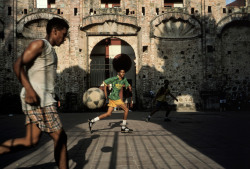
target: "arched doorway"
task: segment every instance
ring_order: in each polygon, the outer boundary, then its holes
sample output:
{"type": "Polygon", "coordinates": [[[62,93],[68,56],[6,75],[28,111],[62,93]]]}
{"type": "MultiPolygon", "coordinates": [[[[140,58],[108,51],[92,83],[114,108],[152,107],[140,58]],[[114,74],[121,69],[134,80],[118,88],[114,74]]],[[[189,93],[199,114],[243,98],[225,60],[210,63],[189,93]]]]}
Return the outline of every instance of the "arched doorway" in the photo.
{"type": "Polygon", "coordinates": [[[90,70],[89,83],[89,87],[100,87],[105,79],[112,77],[117,75],[117,71],[122,68],[123,69],[125,69],[126,73],[126,77],[131,84],[134,92],[135,91],[136,79],[135,57],[135,53],[133,48],[126,42],[123,40],[116,38],[108,38],[101,41],[97,44],[96,44],[91,52],[90,57],[90,70]]]}

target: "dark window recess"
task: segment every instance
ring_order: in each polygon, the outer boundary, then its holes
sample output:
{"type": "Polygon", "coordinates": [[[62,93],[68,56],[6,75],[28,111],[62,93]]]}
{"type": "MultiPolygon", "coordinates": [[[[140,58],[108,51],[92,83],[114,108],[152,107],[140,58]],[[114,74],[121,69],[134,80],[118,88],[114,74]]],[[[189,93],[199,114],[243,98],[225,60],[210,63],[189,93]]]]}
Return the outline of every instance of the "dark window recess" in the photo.
{"type": "Polygon", "coordinates": [[[231,54],[231,51],[226,52],[229,54],[231,54]]]}
{"type": "Polygon", "coordinates": [[[60,14],[61,13],[59,8],[58,10],[57,8],[57,14],[60,14]]]}
{"type": "Polygon", "coordinates": [[[78,9],[76,8],[74,8],[74,15],[75,17],[78,13],[78,9]]]}
{"type": "Polygon", "coordinates": [[[226,13],[226,8],[223,8],[223,13],[226,13]]]}
{"type": "Polygon", "coordinates": [[[191,8],[191,14],[194,14],[194,8],[191,8]]]}
{"type": "Polygon", "coordinates": [[[159,8],[156,8],[156,14],[159,15],[159,8]]]}
{"type": "Polygon", "coordinates": [[[208,13],[212,13],[212,9],[211,6],[208,6],[208,13]]]}
{"type": "Polygon", "coordinates": [[[93,13],[93,9],[91,7],[89,14],[93,13]]]}
{"type": "Polygon", "coordinates": [[[48,0],[48,4],[50,5],[51,4],[55,4],[55,0],[48,0]]]}
{"type": "Polygon", "coordinates": [[[24,14],[27,14],[27,9],[24,9],[24,14]]]}
{"type": "Polygon", "coordinates": [[[143,52],[147,52],[148,50],[148,46],[143,46],[143,52]]]}
{"type": "Polygon", "coordinates": [[[8,15],[11,15],[12,13],[12,8],[10,7],[8,7],[8,15]]]}
{"type": "Polygon", "coordinates": [[[0,38],[3,39],[4,39],[4,32],[0,32],[0,38]]]}
{"type": "Polygon", "coordinates": [[[126,15],[129,15],[129,9],[126,9],[126,15]]]}
{"type": "Polygon", "coordinates": [[[232,9],[230,9],[229,8],[228,13],[232,13],[232,9]]]}
{"type": "Polygon", "coordinates": [[[48,0],[47,3],[48,1],[47,7],[50,8],[55,6],[50,6],[55,4],[55,0],[48,0]]]}
{"type": "Polygon", "coordinates": [[[145,7],[142,7],[142,15],[145,16],[145,7]]]}
{"type": "Polygon", "coordinates": [[[210,45],[207,46],[207,51],[208,53],[212,53],[214,51],[214,47],[210,45]]]}
{"type": "Polygon", "coordinates": [[[12,50],[12,45],[10,44],[8,44],[8,52],[11,52],[12,50]]]}

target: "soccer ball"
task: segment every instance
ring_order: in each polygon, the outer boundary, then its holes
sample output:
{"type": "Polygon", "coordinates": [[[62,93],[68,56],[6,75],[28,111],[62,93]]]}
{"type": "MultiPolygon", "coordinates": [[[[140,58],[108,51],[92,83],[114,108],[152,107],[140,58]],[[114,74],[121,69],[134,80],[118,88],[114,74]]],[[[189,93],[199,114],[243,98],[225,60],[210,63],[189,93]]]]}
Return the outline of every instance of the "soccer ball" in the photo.
{"type": "Polygon", "coordinates": [[[85,105],[90,109],[94,109],[101,108],[103,105],[105,101],[105,97],[104,93],[101,89],[97,88],[90,88],[84,93],[83,97],[83,101],[84,105],[85,105]]]}

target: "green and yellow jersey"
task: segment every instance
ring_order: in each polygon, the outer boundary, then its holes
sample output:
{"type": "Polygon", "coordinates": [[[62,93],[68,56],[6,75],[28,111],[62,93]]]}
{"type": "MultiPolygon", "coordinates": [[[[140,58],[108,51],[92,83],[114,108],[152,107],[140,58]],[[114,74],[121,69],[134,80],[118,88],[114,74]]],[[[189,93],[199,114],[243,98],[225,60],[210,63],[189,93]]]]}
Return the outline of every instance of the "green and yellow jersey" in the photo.
{"type": "Polygon", "coordinates": [[[162,102],[166,102],[166,96],[169,95],[170,91],[168,88],[166,89],[163,87],[159,90],[158,95],[156,98],[156,100],[162,102]]]}
{"type": "Polygon", "coordinates": [[[109,96],[109,99],[114,100],[118,100],[120,99],[119,95],[120,91],[124,84],[127,89],[128,85],[129,87],[130,85],[127,80],[128,79],[124,78],[120,80],[118,76],[114,76],[116,77],[107,78],[109,79],[104,80],[104,85],[106,85],[106,86],[110,84],[112,85],[112,91],[109,96]]]}

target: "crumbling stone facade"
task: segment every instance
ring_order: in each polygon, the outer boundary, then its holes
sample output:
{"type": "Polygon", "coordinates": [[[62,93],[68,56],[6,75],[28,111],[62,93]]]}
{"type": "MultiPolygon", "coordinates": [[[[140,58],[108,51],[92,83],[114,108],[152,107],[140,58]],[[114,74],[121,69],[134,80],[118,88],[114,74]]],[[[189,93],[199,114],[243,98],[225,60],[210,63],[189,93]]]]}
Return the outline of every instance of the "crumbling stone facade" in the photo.
{"type": "Polygon", "coordinates": [[[7,95],[19,95],[20,85],[14,75],[12,65],[16,58],[20,56],[27,45],[32,40],[45,37],[45,29],[47,21],[54,17],[60,17],[68,21],[70,28],[69,36],[64,44],[60,48],[56,48],[58,55],[58,75],[56,91],[66,110],[85,111],[81,101],[83,93],[91,86],[93,79],[93,64],[96,59],[102,56],[109,59],[102,62],[109,75],[116,73],[111,69],[113,60],[119,54],[126,54],[130,57],[133,67],[128,73],[128,77],[133,82],[134,100],[138,108],[147,109],[152,107],[149,91],[157,92],[165,79],[169,79],[171,92],[178,97],[179,103],[169,99],[170,104],[176,104],[177,111],[193,111],[201,109],[219,109],[219,96],[224,92],[231,105],[236,104],[236,100],[246,103],[250,100],[249,96],[250,86],[249,49],[250,39],[250,13],[247,0],[245,7],[227,7],[224,0],[213,1],[209,0],[200,1],[192,0],[114,0],[76,0],[72,1],[66,0],[49,0],[47,4],[41,4],[41,0],[6,1],[0,0],[0,95],[2,99],[7,95]],[[122,43],[112,43],[118,39],[122,43]],[[105,65],[110,67],[107,71],[105,65]],[[126,53],[128,48],[130,52],[126,53]]]}

